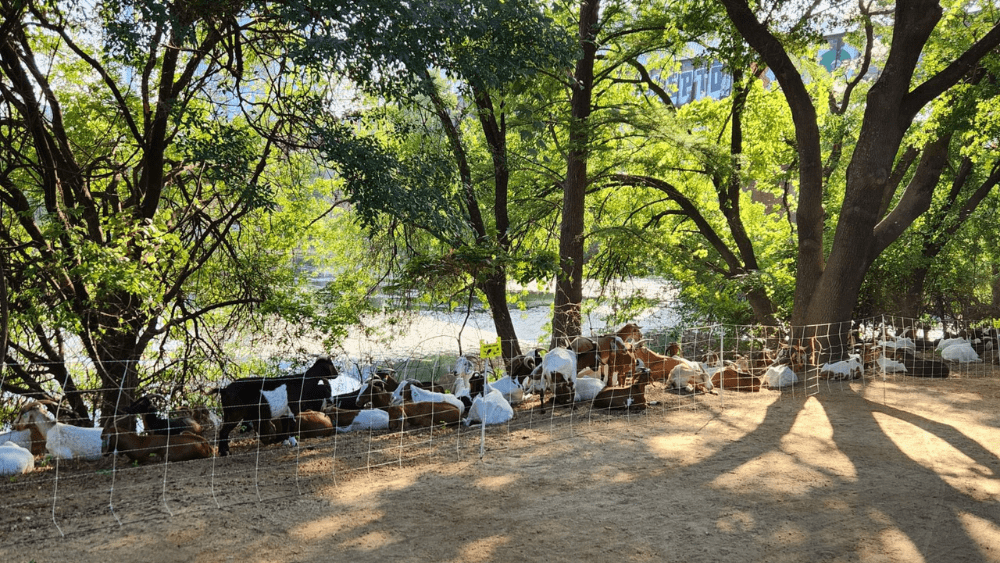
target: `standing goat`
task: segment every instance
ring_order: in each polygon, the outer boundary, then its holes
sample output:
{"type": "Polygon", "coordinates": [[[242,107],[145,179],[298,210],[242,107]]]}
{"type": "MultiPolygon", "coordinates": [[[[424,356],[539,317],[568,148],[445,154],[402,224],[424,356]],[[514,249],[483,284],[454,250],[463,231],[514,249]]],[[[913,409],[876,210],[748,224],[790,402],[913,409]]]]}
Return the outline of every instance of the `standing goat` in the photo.
{"type": "Polygon", "coordinates": [[[545,407],[544,395],[546,390],[551,390],[553,394],[553,401],[560,404],[573,403],[575,396],[575,385],[577,373],[576,355],[572,350],[557,347],[549,351],[544,357],[541,363],[531,373],[531,388],[539,391],[541,412],[544,413],[545,407]]]}
{"type": "Polygon", "coordinates": [[[245,420],[251,422],[260,434],[291,434],[292,417],[305,410],[319,411],[330,397],[331,389],[329,381],[337,377],[338,373],[330,358],[319,358],[305,373],[281,377],[240,379],[219,390],[223,413],[223,421],[218,440],[219,456],[229,455],[229,435],[239,422],[245,420]],[[273,430],[272,419],[280,419],[281,430],[273,430]]]}

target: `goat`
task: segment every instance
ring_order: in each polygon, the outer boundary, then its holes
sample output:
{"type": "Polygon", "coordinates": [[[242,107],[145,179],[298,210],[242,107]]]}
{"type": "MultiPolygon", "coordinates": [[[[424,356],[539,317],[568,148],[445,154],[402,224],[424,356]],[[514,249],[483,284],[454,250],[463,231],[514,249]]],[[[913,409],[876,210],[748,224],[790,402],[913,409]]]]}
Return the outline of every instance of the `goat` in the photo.
{"type": "Polygon", "coordinates": [[[457,425],[461,419],[461,413],[458,408],[451,404],[439,402],[410,402],[402,405],[383,407],[381,408],[389,414],[389,430],[402,430],[412,428],[429,428],[441,425],[457,425]]]}
{"type": "Polygon", "coordinates": [[[308,410],[299,413],[295,422],[296,435],[301,439],[324,437],[330,436],[335,432],[333,423],[329,416],[324,413],[308,410]]]}
{"type": "Polygon", "coordinates": [[[940,360],[932,359],[920,359],[906,349],[898,348],[895,351],[895,359],[901,362],[905,367],[907,375],[918,377],[943,378],[948,378],[950,373],[948,365],[940,360]]]}
{"type": "Polygon", "coordinates": [[[203,431],[202,426],[192,418],[188,416],[167,419],[158,415],[153,404],[153,398],[163,399],[162,395],[147,395],[137,400],[124,410],[125,414],[138,415],[142,417],[145,433],[167,435],[188,432],[201,435],[203,431]]]}
{"type": "Polygon", "coordinates": [[[541,364],[542,360],[541,350],[537,348],[528,353],[517,356],[511,359],[507,370],[510,377],[522,385],[536,367],[541,364]]]}
{"type": "Polygon", "coordinates": [[[591,409],[627,409],[644,410],[647,405],[645,394],[645,387],[651,382],[650,371],[647,367],[639,370],[634,382],[629,387],[607,387],[602,390],[591,400],[591,409]]]}
{"type": "Polygon", "coordinates": [[[485,425],[500,424],[507,422],[513,418],[514,412],[512,407],[499,390],[492,388],[487,382],[484,392],[474,398],[465,419],[466,426],[479,422],[485,425]]]}
{"type": "Polygon", "coordinates": [[[288,425],[289,417],[305,410],[320,410],[330,397],[330,385],[328,380],[338,377],[337,369],[329,358],[320,358],[303,374],[270,378],[248,378],[235,381],[219,391],[223,410],[223,421],[218,440],[219,456],[229,455],[229,435],[241,420],[249,420],[261,432],[260,425],[271,426],[271,419],[282,418],[282,426],[288,425]]]}
{"type": "MultiPolygon", "coordinates": [[[[463,377],[456,378],[453,383],[452,394],[463,403],[463,412],[467,412],[476,397],[480,396],[484,392],[485,386],[485,376],[480,372],[473,372],[467,379],[463,377]]],[[[508,378],[506,379],[511,382],[503,384],[506,389],[517,389],[517,384],[508,378]]]]}
{"type": "Polygon", "coordinates": [[[139,435],[130,431],[123,431],[113,425],[102,433],[107,442],[107,451],[112,452],[116,451],[139,463],[145,463],[159,459],[168,462],[186,461],[213,457],[214,449],[204,437],[189,432],[167,435],[157,434],[139,435]]]}
{"type": "Polygon", "coordinates": [[[945,360],[970,363],[982,361],[972,344],[968,342],[959,342],[951,345],[941,350],[941,358],[945,360]]]}
{"type": "Polygon", "coordinates": [[[799,380],[796,374],[787,363],[775,363],[767,368],[763,377],[769,388],[779,388],[788,386],[796,383],[799,380]]]}
{"type": "MultiPolygon", "coordinates": [[[[651,379],[654,381],[667,380],[672,369],[681,363],[687,361],[682,358],[678,358],[675,353],[672,357],[659,354],[649,349],[643,345],[635,346],[634,353],[637,359],[642,361],[644,366],[651,371],[651,379]]],[[[675,342],[671,346],[677,346],[675,342]]]]}
{"type": "Polygon", "coordinates": [[[576,355],[571,349],[557,347],[549,351],[543,358],[542,362],[531,373],[531,389],[539,391],[541,412],[544,413],[545,405],[544,394],[546,390],[552,390],[554,404],[561,401],[572,402],[575,397],[575,382],[577,374],[576,355]]]}
{"type": "Polygon", "coordinates": [[[860,356],[851,353],[847,360],[824,364],[820,367],[819,376],[831,380],[842,380],[857,379],[862,377],[864,372],[864,366],[860,356]]]}
{"type": "MultiPolygon", "coordinates": [[[[446,389],[442,386],[437,384],[422,382],[416,379],[407,379],[399,383],[396,389],[392,392],[390,405],[399,405],[405,402],[412,402],[412,388],[416,387],[437,393],[445,393],[446,389]]],[[[458,376],[455,380],[461,379],[465,381],[465,376],[458,376]]],[[[377,408],[385,405],[372,405],[377,408]]]]}
{"type": "Polygon", "coordinates": [[[593,400],[601,391],[607,387],[603,380],[589,376],[582,376],[578,374],[575,384],[575,393],[574,400],[578,402],[593,400]]]}
{"type": "Polygon", "coordinates": [[[30,450],[12,441],[6,441],[0,444],[0,476],[9,476],[26,473],[30,472],[34,467],[34,456],[30,450]]]}
{"type": "Polygon", "coordinates": [[[713,386],[720,389],[753,392],[758,392],[762,384],[761,377],[753,375],[744,371],[742,372],[732,365],[727,365],[714,373],[711,377],[711,381],[713,386]]]}
{"type": "Polygon", "coordinates": [[[358,410],[371,406],[375,408],[391,405],[395,392],[402,393],[403,384],[397,382],[394,391],[389,391],[384,380],[378,377],[373,377],[356,391],[352,391],[328,398],[324,401],[320,408],[321,411],[328,405],[341,409],[358,410]]]}
{"type": "Polygon", "coordinates": [[[686,360],[680,358],[681,362],[672,369],[669,374],[667,386],[690,392],[694,392],[698,390],[705,392],[710,392],[713,388],[713,384],[709,375],[699,363],[686,360]]]}
{"type": "Polygon", "coordinates": [[[763,375],[767,370],[777,359],[777,354],[771,349],[751,350],[744,358],[748,365],[748,370],[751,374],[759,376],[763,375]]]}
{"type": "Polygon", "coordinates": [[[512,405],[518,404],[524,400],[525,391],[521,383],[509,375],[505,375],[497,380],[489,383],[490,387],[499,391],[508,402],[512,405]]]}
{"type": "Polygon", "coordinates": [[[419,387],[411,386],[412,402],[443,402],[451,404],[457,407],[460,413],[464,413],[466,407],[461,399],[452,394],[434,392],[425,390],[419,387]]]}
{"type": "Polygon", "coordinates": [[[389,428],[390,417],[388,412],[383,409],[388,407],[381,407],[383,408],[366,409],[354,412],[350,422],[346,427],[340,426],[341,417],[338,416],[338,424],[335,429],[339,433],[350,432],[358,430],[377,430],[389,428]]]}
{"type": "MultiPolygon", "coordinates": [[[[304,439],[330,436],[335,433],[334,425],[330,417],[326,413],[309,410],[300,412],[295,418],[294,427],[291,433],[295,435],[298,439],[304,439]]],[[[261,444],[268,444],[280,442],[288,437],[280,434],[268,435],[270,434],[261,434],[260,438],[261,444]]]]}
{"type": "Polygon", "coordinates": [[[805,346],[795,344],[779,343],[779,350],[774,363],[785,363],[784,360],[787,359],[792,370],[796,372],[800,372],[804,370],[809,359],[809,353],[805,346]]]}
{"type": "Polygon", "coordinates": [[[702,362],[703,366],[721,368],[725,365],[718,351],[712,350],[707,352],[703,355],[702,362]]]}
{"type": "Polygon", "coordinates": [[[632,341],[627,342],[618,335],[603,335],[595,338],[577,337],[571,342],[569,348],[576,354],[577,376],[584,368],[591,368],[601,374],[601,378],[608,384],[617,384],[619,373],[624,377],[630,376],[635,367],[635,357],[632,341]]]}
{"type": "Polygon", "coordinates": [[[628,323],[614,333],[625,342],[633,341],[632,342],[637,344],[642,341],[641,327],[634,323],[628,323]]]}
{"type": "Polygon", "coordinates": [[[59,459],[82,458],[88,460],[96,460],[101,458],[104,451],[102,433],[102,428],[86,427],[79,427],[58,422],[46,411],[42,402],[32,402],[22,407],[20,415],[15,421],[14,430],[25,430],[34,427],[45,439],[45,446],[48,453],[59,459]]]}
{"type": "Polygon", "coordinates": [[[46,450],[46,442],[45,437],[35,426],[31,426],[23,430],[13,430],[6,432],[0,433],[0,445],[9,441],[14,443],[23,448],[27,449],[35,456],[44,454],[46,450]]]}

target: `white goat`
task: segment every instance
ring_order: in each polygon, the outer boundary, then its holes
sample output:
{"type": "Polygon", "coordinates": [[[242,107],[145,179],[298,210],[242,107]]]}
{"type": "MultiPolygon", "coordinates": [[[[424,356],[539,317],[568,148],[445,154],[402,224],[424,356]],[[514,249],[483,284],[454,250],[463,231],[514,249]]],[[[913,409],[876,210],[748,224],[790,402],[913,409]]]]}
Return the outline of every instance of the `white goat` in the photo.
{"type": "Polygon", "coordinates": [[[512,405],[521,403],[525,397],[525,391],[520,383],[510,377],[510,375],[506,375],[489,384],[490,387],[500,392],[507,401],[512,405]]]}
{"type": "Polygon", "coordinates": [[[964,344],[971,344],[970,340],[963,338],[948,338],[939,340],[935,348],[938,351],[943,351],[948,348],[955,345],[964,344]]]}
{"type": "Polygon", "coordinates": [[[970,363],[982,361],[970,342],[959,342],[949,345],[941,350],[941,358],[945,360],[970,363]]]}
{"type": "Polygon", "coordinates": [[[0,445],[9,441],[14,443],[23,448],[30,450],[33,455],[42,455],[45,451],[45,437],[36,428],[32,427],[24,430],[16,430],[0,433],[0,445]]]}
{"type": "Polygon", "coordinates": [[[552,391],[555,404],[558,386],[563,385],[567,386],[570,398],[575,398],[575,384],[577,377],[577,370],[576,355],[573,351],[566,348],[557,347],[550,350],[543,358],[541,364],[537,366],[530,375],[532,382],[528,390],[534,390],[539,392],[542,411],[544,413],[544,394],[547,389],[552,391]]]}
{"type": "Polygon", "coordinates": [[[907,369],[903,363],[880,355],[875,361],[883,373],[903,373],[907,372],[907,369]]]}
{"type": "Polygon", "coordinates": [[[486,389],[484,393],[474,398],[468,412],[468,416],[464,420],[466,426],[478,422],[488,425],[506,423],[514,417],[514,410],[499,390],[486,383],[486,389]]]}
{"type": "Polygon", "coordinates": [[[682,359],[683,358],[675,358],[681,361],[677,365],[672,368],[668,377],[667,387],[686,390],[688,392],[693,392],[699,389],[705,392],[711,391],[714,387],[710,376],[705,370],[700,363],[682,359]]]}
{"type": "Polygon", "coordinates": [[[580,376],[576,378],[575,395],[575,402],[592,401],[606,386],[605,382],[598,378],[587,376],[580,376]]]}
{"type": "Polygon", "coordinates": [[[778,364],[769,366],[764,374],[764,378],[769,388],[779,388],[791,385],[798,381],[797,374],[787,365],[778,364]]]}
{"type": "Polygon", "coordinates": [[[34,457],[29,449],[23,447],[12,441],[7,441],[0,445],[0,476],[8,476],[26,473],[30,472],[34,467],[34,457]]]}
{"type": "Polygon", "coordinates": [[[843,360],[836,362],[823,364],[820,368],[819,376],[832,380],[842,380],[857,379],[863,377],[864,368],[860,356],[856,354],[850,354],[847,360],[843,360]]]}
{"type": "Polygon", "coordinates": [[[384,410],[378,409],[365,409],[358,412],[348,427],[336,427],[337,433],[343,433],[361,430],[377,430],[389,428],[390,417],[389,413],[384,410]]]}
{"type": "Polygon", "coordinates": [[[45,438],[48,453],[59,459],[82,458],[88,460],[96,460],[101,458],[104,452],[104,441],[102,436],[103,428],[89,428],[79,427],[58,422],[46,411],[43,403],[35,402],[24,406],[20,415],[13,425],[16,430],[24,430],[34,426],[45,438]]]}
{"type": "Polygon", "coordinates": [[[411,386],[410,389],[413,402],[445,402],[458,407],[460,413],[465,413],[465,406],[463,402],[453,394],[439,393],[425,390],[417,386],[411,386]]]}

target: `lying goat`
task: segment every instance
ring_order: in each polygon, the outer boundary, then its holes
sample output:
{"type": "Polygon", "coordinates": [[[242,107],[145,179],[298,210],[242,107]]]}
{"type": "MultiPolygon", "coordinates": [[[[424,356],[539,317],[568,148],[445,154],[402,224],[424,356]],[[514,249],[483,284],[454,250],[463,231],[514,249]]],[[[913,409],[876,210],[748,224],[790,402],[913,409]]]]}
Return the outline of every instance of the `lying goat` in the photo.
{"type": "Polygon", "coordinates": [[[96,460],[101,458],[104,452],[101,428],[87,427],[80,427],[57,422],[51,414],[47,412],[43,403],[51,403],[50,401],[30,403],[22,407],[20,415],[15,421],[14,430],[27,430],[33,428],[44,437],[46,450],[50,454],[59,459],[83,458],[89,460],[96,460]]]}
{"type": "Polygon", "coordinates": [[[153,399],[165,400],[161,395],[146,395],[132,403],[124,412],[128,414],[141,416],[145,432],[149,434],[169,435],[187,432],[202,435],[203,428],[197,421],[190,417],[164,418],[157,414],[157,410],[153,404],[153,399]]]}
{"type": "Polygon", "coordinates": [[[133,432],[121,430],[113,426],[104,431],[103,435],[107,442],[107,451],[112,452],[116,451],[139,463],[147,463],[160,460],[170,462],[194,460],[213,457],[215,451],[205,438],[189,432],[171,435],[139,435],[133,432]]]}
{"type": "Polygon", "coordinates": [[[596,409],[625,409],[644,410],[647,405],[645,394],[645,388],[652,381],[649,368],[640,368],[632,384],[626,387],[606,387],[597,394],[591,402],[591,408],[596,409]]]}

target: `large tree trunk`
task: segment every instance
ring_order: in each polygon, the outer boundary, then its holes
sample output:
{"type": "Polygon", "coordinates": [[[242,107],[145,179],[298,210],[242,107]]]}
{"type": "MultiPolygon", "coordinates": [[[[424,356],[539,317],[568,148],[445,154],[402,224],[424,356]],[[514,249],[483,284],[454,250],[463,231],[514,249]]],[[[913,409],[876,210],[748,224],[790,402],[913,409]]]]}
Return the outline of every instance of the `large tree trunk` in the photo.
{"type": "Polygon", "coordinates": [[[571,338],[580,334],[584,253],[584,227],[585,195],[588,182],[587,163],[589,148],[589,124],[597,47],[596,37],[600,0],[585,0],[580,3],[579,36],[583,54],[575,68],[569,131],[570,148],[567,158],[567,175],[563,188],[563,204],[560,234],[560,265],[556,280],[551,346],[566,346],[571,338]]]}
{"type": "Polygon", "coordinates": [[[890,176],[903,136],[920,110],[976,68],[978,62],[1000,44],[1000,26],[996,26],[946,67],[913,88],[913,78],[924,47],[944,12],[937,0],[900,0],[895,6],[891,48],[877,80],[868,92],[864,119],[847,172],[845,196],[829,258],[824,262],[823,168],[817,114],[800,72],[778,38],[760,21],[746,0],[722,0],[732,23],[759,54],[778,79],[792,113],[799,157],[799,200],[797,219],[799,235],[797,280],[792,322],[796,326],[827,326],[846,331],[863,280],[874,259],[929,207],[930,199],[947,156],[947,139],[943,138],[929,144],[917,170],[895,208],[882,218],[883,203],[895,188],[890,176]]]}

